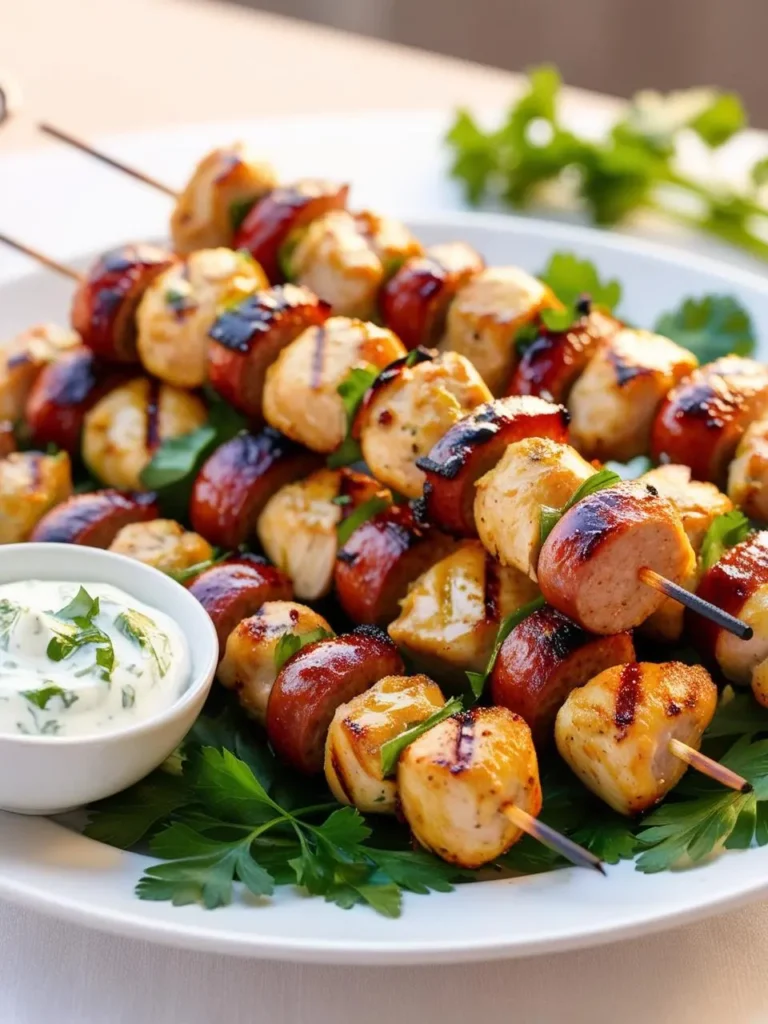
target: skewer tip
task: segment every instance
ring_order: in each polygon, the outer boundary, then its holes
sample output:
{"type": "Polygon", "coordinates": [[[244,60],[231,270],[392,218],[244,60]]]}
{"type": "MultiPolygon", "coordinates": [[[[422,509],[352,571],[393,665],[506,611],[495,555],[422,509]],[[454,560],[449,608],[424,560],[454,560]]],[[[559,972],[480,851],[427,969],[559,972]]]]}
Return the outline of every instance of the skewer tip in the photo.
{"type": "Polygon", "coordinates": [[[668,579],[648,567],[641,567],[638,571],[638,579],[644,584],[672,599],[731,633],[738,638],[746,641],[753,638],[753,628],[742,620],[733,616],[668,579]]]}
{"type": "Polygon", "coordinates": [[[509,820],[522,831],[561,855],[576,866],[583,867],[598,871],[601,875],[606,876],[606,871],[603,862],[593,853],[544,823],[532,815],[513,804],[509,804],[501,810],[509,820]]]}
{"type": "Polygon", "coordinates": [[[669,742],[669,751],[695,770],[732,790],[745,794],[752,792],[754,788],[749,781],[732,770],[679,740],[673,738],[669,742]]]}

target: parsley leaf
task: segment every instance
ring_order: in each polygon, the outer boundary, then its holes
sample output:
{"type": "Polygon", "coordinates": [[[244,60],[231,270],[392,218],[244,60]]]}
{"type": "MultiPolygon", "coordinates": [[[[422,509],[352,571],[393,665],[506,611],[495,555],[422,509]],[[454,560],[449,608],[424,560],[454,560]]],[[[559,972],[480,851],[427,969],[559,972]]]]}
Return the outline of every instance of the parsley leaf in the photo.
{"type": "Polygon", "coordinates": [[[366,393],[379,375],[379,369],[371,365],[361,367],[353,367],[336,389],[342,400],[347,422],[347,434],[339,447],[327,457],[328,468],[340,468],[361,460],[362,456],[360,445],[351,434],[357,411],[366,393]]]}
{"type": "Polygon", "coordinates": [[[486,683],[492,672],[500,650],[504,642],[514,628],[536,611],[545,606],[545,600],[541,596],[522,606],[502,620],[497,633],[491,655],[485,669],[482,673],[471,671],[466,672],[474,696],[477,701],[482,697],[486,683]]]}
{"type": "Polygon", "coordinates": [[[716,517],[709,527],[704,537],[700,552],[700,565],[703,570],[707,570],[717,563],[723,556],[726,551],[742,541],[749,535],[751,529],[749,521],[745,515],[738,509],[733,509],[716,517]]]}
{"type": "Polygon", "coordinates": [[[463,701],[457,697],[453,697],[441,708],[437,710],[427,718],[410,726],[396,736],[382,744],[380,751],[382,777],[386,777],[395,773],[398,760],[403,750],[422,735],[444,720],[463,710],[463,701]]]}
{"type": "Polygon", "coordinates": [[[757,702],[751,692],[735,694],[731,688],[726,688],[712,721],[706,731],[707,739],[739,735],[752,735],[758,732],[768,732],[768,710],[757,702]]]}
{"type": "Polygon", "coordinates": [[[564,312],[553,310],[543,310],[542,319],[547,327],[554,330],[566,330],[573,321],[577,306],[585,296],[589,297],[591,304],[611,312],[617,307],[621,299],[622,287],[617,280],[601,280],[596,267],[591,261],[582,259],[569,252],[558,252],[553,255],[547,267],[540,275],[542,281],[548,285],[566,308],[564,312]],[[568,317],[567,322],[563,322],[564,315],[568,317]]]}
{"type": "Polygon", "coordinates": [[[54,635],[49,641],[46,651],[48,658],[56,663],[73,655],[80,648],[91,645],[96,647],[95,658],[96,666],[101,669],[101,677],[105,682],[110,680],[115,661],[114,650],[111,639],[106,633],[93,623],[93,619],[99,614],[99,599],[91,597],[81,586],[74,598],[66,606],[55,613],[49,624],[54,635]]]}
{"type": "Polygon", "coordinates": [[[289,632],[282,635],[276,645],[274,653],[275,670],[279,673],[286,662],[307,645],[332,637],[336,634],[321,627],[315,629],[302,634],[297,634],[289,632]]]}
{"type": "Polygon", "coordinates": [[[359,505],[337,524],[337,535],[339,546],[343,546],[349,539],[357,528],[380,513],[389,508],[391,503],[388,497],[380,496],[374,496],[367,501],[359,505]]]}
{"type": "Polygon", "coordinates": [[[144,651],[148,652],[155,662],[160,676],[165,676],[171,664],[172,656],[172,651],[169,637],[147,616],[133,609],[129,609],[119,614],[115,620],[115,625],[121,633],[136,643],[144,651]]]}
{"type": "Polygon", "coordinates": [[[170,815],[193,800],[190,790],[184,779],[156,770],[145,779],[121,793],[93,805],[89,809],[90,820],[85,829],[85,835],[94,840],[123,849],[129,849],[139,843],[170,815]]]}
{"type": "Polygon", "coordinates": [[[92,598],[85,589],[81,586],[73,599],[64,607],[55,613],[57,618],[74,621],[84,627],[90,624],[93,618],[99,614],[99,598],[92,598]]]}
{"type": "Polygon", "coordinates": [[[701,363],[707,363],[730,353],[746,356],[754,353],[756,342],[754,326],[748,313],[735,298],[725,295],[709,295],[699,299],[689,297],[675,310],[661,315],[656,322],[655,331],[671,339],[695,354],[701,363]]]}
{"type": "Polygon", "coordinates": [[[585,480],[566,503],[559,508],[541,506],[540,530],[540,539],[541,545],[545,542],[552,530],[566,512],[572,508],[581,500],[601,490],[615,486],[621,482],[619,475],[611,470],[604,468],[585,480]]]}
{"type": "Polygon", "coordinates": [[[76,694],[57,685],[52,684],[36,690],[20,691],[20,695],[35,706],[41,710],[46,710],[50,701],[55,698],[60,699],[64,708],[67,709],[73,705],[79,698],[76,694]]]}

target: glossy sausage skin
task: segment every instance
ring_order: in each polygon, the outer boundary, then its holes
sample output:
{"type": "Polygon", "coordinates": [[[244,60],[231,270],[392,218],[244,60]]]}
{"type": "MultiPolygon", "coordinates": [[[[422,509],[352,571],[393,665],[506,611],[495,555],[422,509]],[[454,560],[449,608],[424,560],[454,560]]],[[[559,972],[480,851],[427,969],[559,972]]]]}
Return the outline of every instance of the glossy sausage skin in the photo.
{"type": "Polygon", "coordinates": [[[716,483],[722,489],[725,485],[728,467],[739,441],[750,423],[768,410],[768,366],[736,356],[728,356],[700,368],[670,391],[655,418],[651,436],[651,458],[659,463],[677,463],[690,466],[693,478],[716,483]]]}
{"type": "Polygon", "coordinates": [[[380,296],[381,313],[384,324],[398,336],[409,351],[421,345],[431,346],[438,342],[444,329],[448,306],[460,288],[485,267],[484,260],[476,250],[463,243],[458,242],[432,246],[425,255],[407,260],[385,285],[380,296]]]}
{"type": "Polygon", "coordinates": [[[13,452],[17,449],[16,439],[12,423],[9,421],[2,421],[0,424],[0,460],[13,452]]]}
{"type": "Polygon", "coordinates": [[[195,578],[188,588],[190,593],[202,604],[214,624],[218,636],[220,659],[224,656],[227,640],[230,634],[242,620],[256,614],[266,601],[289,600],[293,597],[291,582],[287,576],[258,556],[241,555],[211,567],[195,578]]]}
{"type": "Polygon", "coordinates": [[[523,353],[512,377],[508,391],[508,395],[534,395],[555,403],[566,401],[571,388],[595,353],[601,341],[611,336],[620,327],[620,323],[612,317],[597,311],[593,311],[582,317],[566,331],[551,331],[542,325],[535,340],[523,353]]]}
{"type": "Polygon", "coordinates": [[[638,580],[640,568],[648,567],[675,583],[682,583],[695,564],[695,556],[675,508],[653,489],[633,480],[589,495],[564,514],[552,530],[542,547],[538,563],[538,582],[546,601],[589,631],[600,634],[613,634],[638,626],[664,602],[664,595],[638,580]]]}
{"type": "Polygon", "coordinates": [[[551,742],[557,712],[573,689],[584,684],[606,668],[634,661],[635,654],[631,633],[624,632],[610,636],[598,636],[587,632],[570,619],[551,607],[547,606],[534,612],[511,631],[499,651],[490,680],[492,704],[506,707],[523,717],[531,729],[537,746],[542,746],[551,742]]]}
{"type": "Polygon", "coordinates": [[[208,375],[211,386],[236,408],[257,423],[262,422],[262,400],[266,371],[280,352],[306,329],[324,323],[331,308],[307,288],[288,284],[257,292],[220,315],[209,332],[212,342],[208,348],[208,375]]]}
{"type": "Polygon", "coordinates": [[[242,433],[220,446],[203,465],[195,481],[190,502],[190,516],[193,528],[215,546],[234,548],[245,542],[255,531],[257,519],[267,501],[283,486],[310,473],[322,464],[321,457],[292,442],[272,428],[267,427],[258,434],[242,433]]]}
{"type": "Polygon", "coordinates": [[[78,347],[44,368],[36,380],[26,404],[25,419],[32,441],[42,447],[51,443],[75,456],[79,453],[81,434],[86,414],[107,391],[121,382],[124,376],[99,363],[91,350],[85,347],[78,347]]]}
{"type": "Polygon", "coordinates": [[[153,494],[128,494],[113,490],[103,490],[73,496],[47,513],[38,523],[29,539],[34,542],[56,542],[103,548],[108,548],[122,528],[130,524],[158,519],[160,512],[153,494]]]}
{"type": "Polygon", "coordinates": [[[392,507],[362,524],[339,550],[334,573],[334,582],[338,599],[344,610],[357,623],[384,625],[396,618],[399,611],[399,603],[404,597],[410,584],[451,550],[455,543],[443,534],[417,523],[411,508],[402,505],[392,507]]]}
{"type": "Polygon", "coordinates": [[[330,210],[346,209],[349,186],[322,180],[304,179],[294,184],[276,188],[252,207],[236,233],[233,248],[247,250],[261,266],[272,283],[279,283],[284,280],[279,258],[279,250],[292,231],[305,225],[330,210]]]}
{"type": "Polygon", "coordinates": [[[79,285],[74,296],[71,317],[73,327],[79,332],[85,345],[100,358],[110,362],[127,363],[138,363],[135,317],[136,309],[146,289],[159,274],[176,262],[176,257],[168,251],[146,244],[125,245],[103,254],[89,270],[85,279],[79,285]]]}
{"type": "Polygon", "coordinates": [[[403,674],[404,666],[400,655],[394,644],[384,632],[372,626],[362,626],[348,634],[308,645],[287,661],[279,673],[271,692],[267,712],[267,730],[270,742],[281,758],[306,775],[318,773],[323,769],[325,739],[336,709],[386,676],[403,674]]]}
{"type": "Polygon", "coordinates": [[[426,457],[418,459],[416,464],[426,475],[423,497],[417,505],[417,516],[449,533],[466,537],[477,536],[474,512],[475,486],[477,480],[496,465],[508,445],[528,437],[545,437],[567,444],[569,416],[565,408],[535,397],[508,397],[495,400],[480,407],[449,429],[426,457]]]}

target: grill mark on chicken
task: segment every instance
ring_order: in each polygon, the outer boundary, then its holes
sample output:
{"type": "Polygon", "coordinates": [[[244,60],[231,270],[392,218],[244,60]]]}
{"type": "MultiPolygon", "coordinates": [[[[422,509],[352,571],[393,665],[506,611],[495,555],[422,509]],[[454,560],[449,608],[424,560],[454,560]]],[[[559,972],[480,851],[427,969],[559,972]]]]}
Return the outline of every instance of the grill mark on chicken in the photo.
{"type": "Polygon", "coordinates": [[[471,766],[475,740],[475,713],[470,710],[457,717],[459,727],[456,734],[456,742],[454,758],[449,769],[452,775],[459,774],[471,766]]]}
{"type": "Polygon", "coordinates": [[[501,583],[497,564],[490,554],[486,553],[485,560],[484,598],[485,620],[489,622],[497,622],[500,617],[500,597],[501,583]]]}
{"type": "Polygon", "coordinates": [[[614,717],[615,723],[625,735],[627,730],[634,722],[637,704],[640,698],[640,688],[641,666],[637,663],[629,663],[623,667],[618,688],[616,693],[614,717]]]}
{"type": "Polygon", "coordinates": [[[639,377],[646,376],[651,376],[653,371],[649,367],[645,366],[626,358],[620,351],[610,348],[608,352],[608,358],[613,366],[617,383],[620,388],[639,377]]]}
{"type": "Polygon", "coordinates": [[[149,382],[146,411],[146,430],[145,441],[148,451],[151,452],[160,444],[159,415],[160,382],[154,378],[150,378],[149,382]]]}
{"type": "Polygon", "coordinates": [[[310,386],[312,390],[317,390],[320,386],[322,375],[326,335],[325,327],[321,325],[316,328],[315,339],[315,348],[313,354],[310,381],[310,386]]]}

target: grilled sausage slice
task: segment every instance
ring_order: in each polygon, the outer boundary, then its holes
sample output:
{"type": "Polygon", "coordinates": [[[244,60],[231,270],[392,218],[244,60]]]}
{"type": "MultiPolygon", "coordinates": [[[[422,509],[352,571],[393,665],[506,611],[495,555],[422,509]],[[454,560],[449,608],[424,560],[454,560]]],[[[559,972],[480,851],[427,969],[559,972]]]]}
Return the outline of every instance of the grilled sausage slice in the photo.
{"type": "Polygon", "coordinates": [[[424,255],[408,259],[383,287],[380,298],[381,313],[384,323],[399,337],[408,350],[437,344],[443,333],[448,309],[457,292],[485,267],[484,260],[476,250],[464,243],[456,242],[433,246],[424,255]]]}
{"type": "Polygon", "coordinates": [[[252,615],[239,622],[227,639],[225,652],[218,669],[217,677],[223,686],[234,691],[240,704],[248,715],[264,725],[269,697],[278,672],[275,659],[278,642],[287,634],[302,636],[320,629],[332,635],[331,627],[325,619],[309,607],[291,601],[271,600],[266,602],[252,615]]]}
{"type": "Polygon", "coordinates": [[[477,536],[474,511],[476,481],[499,463],[508,445],[527,437],[544,437],[567,444],[569,416],[564,408],[535,397],[509,397],[495,400],[482,406],[450,427],[426,456],[417,459],[416,466],[426,474],[420,511],[427,521],[452,534],[468,537],[477,536]]]}
{"type": "Polygon", "coordinates": [[[384,778],[382,774],[381,746],[411,726],[423,721],[444,705],[444,698],[438,686],[425,675],[411,676],[387,676],[362,693],[337,708],[330,726],[326,742],[324,764],[326,779],[333,794],[342,803],[351,805],[367,813],[396,813],[397,788],[395,779],[384,778]]]}
{"type": "Polygon", "coordinates": [[[476,868],[496,859],[521,838],[522,833],[503,813],[505,806],[514,805],[533,816],[540,812],[542,801],[537,759],[530,731],[523,719],[503,707],[472,709],[447,719],[430,729],[408,746],[400,756],[397,778],[401,808],[417,842],[446,861],[468,868],[476,868]]]}
{"type": "Polygon", "coordinates": [[[356,508],[375,497],[391,504],[391,494],[372,477],[349,470],[320,469],[303,480],[283,486],[267,503],[258,519],[257,533],[266,555],[291,578],[296,596],[302,599],[312,600],[326,595],[331,588],[338,546],[337,527],[346,516],[356,508]]]}
{"type": "Polygon", "coordinates": [[[318,452],[329,453],[340,445],[347,433],[347,418],[343,400],[337,389],[355,368],[382,369],[405,355],[404,347],[392,333],[373,324],[343,317],[330,317],[324,325],[306,330],[280,353],[277,359],[267,370],[263,399],[263,412],[268,423],[296,441],[318,452]]]}
{"type": "Polygon", "coordinates": [[[11,453],[0,460],[0,544],[23,542],[28,539],[36,526],[47,513],[69,497],[72,491],[71,467],[69,457],[63,452],[50,456],[33,451],[11,453]]]}
{"type": "Polygon", "coordinates": [[[596,472],[572,447],[547,438],[529,437],[508,446],[500,462],[477,482],[474,509],[475,519],[480,540],[488,551],[504,565],[514,567],[536,580],[540,545],[540,526],[542,507],[559,508],[569,500],[585,480],[596,472]]]}
{"type": "Polygon", "coordinates": [[[212,150],[198,162],[188,182],[179,196],[171,217],[170,228],[175,252],[185,255],[198,250],[232,245],[235,230],[247,210],[279,184],[273,167],[264,161],[257,159],[244,143],[237,142],[228,146],[212,150]]]}
{"type": "Polygon", "coordinates": [[[346,614],[357,623],[386,625],[398,615],[399,605],[411,583],[452,549],[454,541],[435,530],[421,525],[415,520],[412,510],[405,506],[394,506],[359,526],[338,552],[334,573],[334,583],[338,599],[346,614]]]}
{"type": "Polygon", "coordinates": [[[57,360],[82,343],[77,332],[48,323],[33,327],[5,343],[0,344],[0,421],[16,422],[22,419],[28,397],[37,378],[45,366],[57,360]]]}
{"type": "Polygon", "coordinates": [[[194,529],[215,545],[226,548],[236,548],[255,533],[257,520],[266,503],[280,488],[314,470],[321,462],[317,456],[295,444],[270,427],[257,434],[242,433],[219,447],[204,463],[195,481],[190,502],[190,518],[194,529]]]}
{"type": "Polygon", "coordinates": [[[197,576],[187,589],[203,606],[214,624],[218,637],[220,658],[224,656],[227,640],[232,632],[242,620],[256,614],[266,601],[289,601],[293,596],[290,580],[279,570],[267,563],[264,559],[250,555],[241,555],[213,566],[197,576]]]}
{"type": "Polygon", "coordinates": [[[619,330],[599,346],[596,353],[572,388],[569,401],[571,416],[571,434],[574,446],[588,459],[625,461],[647,452],[653,421],[659,407],[671,388],[695,369],[698,363],[694,355],[668,339],[650,332],[625,328],[619,330]]]}
{"type": "Polygon", "coordinates": [[[639,569],[648,567],[675,583],[684,581],[695,565],[695,555],[674,506],[652,489],[633,480],[589,495],[565,513],[552,530],[541,549],[538,565],[538,580],[544,599],[588,631],[600,634],[614,634],[637,626],[662,605],[665,596],[638,580],[639,569]]]}
{"type": "Polygon", "coordinates": [[[551,743],[556,714],[572,689],[583,685],[606,668],[635,661],[635,652],[630,632],[624,632],[611,636],[598,636],[587,632],[574,622],[553,608],[546,606],[531,614],[512,630],[499,650],[490,679],[492,704],[506,707],[523,717],[531,729],[537,748],[551,743]]]}
{"type": "Polygon", "coordinates": [[[30,537],[30,541],[67,543],[100,548],[108,548],[122,528],[129,524],[148,521],[159,518],[159,511],[153,494],[130,495],[107,489],[73,496],[52,509],[38,522],[30,537]]]}
{"type": "Polygon", "coordinates": [[[690,632],[703,656],[711,662],[717,663],[723,673],[731,682],[741,685],[749,685],[755,668],[768,657],[768,531],[761,531],[751,535],[725,553],[719,561],[704,573],[696,592],[701,597],[727,612],[743,620],[753,627],[754,635],[749,641],[741,640],[699,616],[689,615],[690,632]]]}
{"type": "Polygon", "coordinates": [[[768,417],[763,417],[750,425],[741,439],[728,472],[728,494],[735,504],[739,505],[748,517],[762,521],[768,521],[768,417]]]}
{"type": "Polygon", "coordinates": [[[523,352],[508,388],[508,395],[533,395],[552,402],[566,402],[574,384],[583,372],[601,344],[621,328],[620,322],[596,309],[579,318],[567,331],[553,331],[541,325],[534,340],[523,352]]]}
{"type": "Polygon", "coordinates": [[[124,490],[143,490],[141,474],[151,460],[154,452],[163,441],[190,433],[206,423],[208,416],[205,405],[196,395],[146,377],[140,377],[114,388],[101,398],[85,415],[82,439],[82,456],[90,472],[105,485],[124,490]]]}
{"type": "Polygon", "coordinates": [[[410,498],[421,497],[425,476],[416,461],[431,450],[443,434],[479,405],[490,400],[490,393],[471,363],[462,356],[452,352],[438,354],[418,349],[419,360],[409,366],[410,356],[395,362],[380,374],[364,398],[355,421],[355,433],[359,436],[364,459],[374,475],[384,483],[410,498]]]}
{"type": "Polygon", "coordinates": [[[171,252],[146,244],[132,244],[104,253],[89,270],[84,281],[76,288],[71,315],[72,325],[82,338],[83,343],[101,359],[121,363],[138,363],[136,314],[138,306],[146,291],[159,275],[174,264],[175,258],[171,252]]]}
{"type": "Polygon", "coordinates": [[[385,633],[373,627],[363,626],[348,634],[307,645],[286,662],[278,675],[271,692],[267,709],[267,730],[270,742],[278,755],[293,767],[306,774],[322,772],[326,737],[337,708],[346,703],[386,676],[403,674],[404,666],[396,647],[385,633]]]}
{"type": "Polygon", "coordinates": [[[293,184],[275,188],[249,211],[235,235],[234,248],[247,250],[263,268],[271,283],[279,283],[285,279],[280,263],[280,253],[290,234],[331,210],[346,209],[349,186],[322,180],[304,179],[293,184]]]}
{"type": "Polygon", "coordinates": [[[716,709],[717,690],[710,676],[701,665],[690,666],[677,662],[659,663],[633,663],[606,669],[585,685],[572,691],[557,715],[555,735],[559,753],[585,785],[615,810],[628,816],[642,813],[656,804],[679,782],[686,770],[686,764],[669,751],[669,741],[674,738],[697,749],[716,709]]]}
{"type": "Polygon", "coordinates": [[[262,402],[266,373],[281,351],[309,327],[322,325],[328,317],[329,306],[306,288],[288,284],[262,290],[221,312],[208,333],[211,340],[207,350],[207,373],[211,386],[237,409],[249,417],[253,425],[263,421],[262,402]]]}
{"type": "Polygon", "coordinates": [[[466,540],[457,549],[431,567],[409,587],[398,617],[388,626],[388,632],[397,645],[423,670],[440,682],[462,684],[466,670],[482,672],[487,665],[501,620],[537,596],[539,590],[527,576],[515,569],[499,566],[487,553],[478,540],[466,540]]]}
{"type": "Polygon", "coordinates": [[[727,356],[700,368],[671,391],[659,410],[652,429],[650,453],[655,462],[688,464],[695,479],[712,481],[721,487],[725,485],[728,467],[740,440],[750,423],[768,413],[768,366],[736,356],[727,356]]]}
{"type": "Polygon", "coordinates": [[[521,327],[534,321],[542,309],[556,307],[560,305],[548,286],[517,267],[498,267],[487,269],[474,276],[457,294],[448,311],[445,336],[441,344],[441,349],[460,353],[470,360],[494,395],[505,394],[517,361],[516,335],[521,327]]]}
{"type": "Polygon", "coordinates": [[[109,550],[135,559],[165,572],[176,572],[186,570],[212,559],[213,550],[210,544],[198,534],[186,530],[176,521],[164,519],[156,519],[146,522],[132,523],[122,528],[109,546],[109,550]]]}

